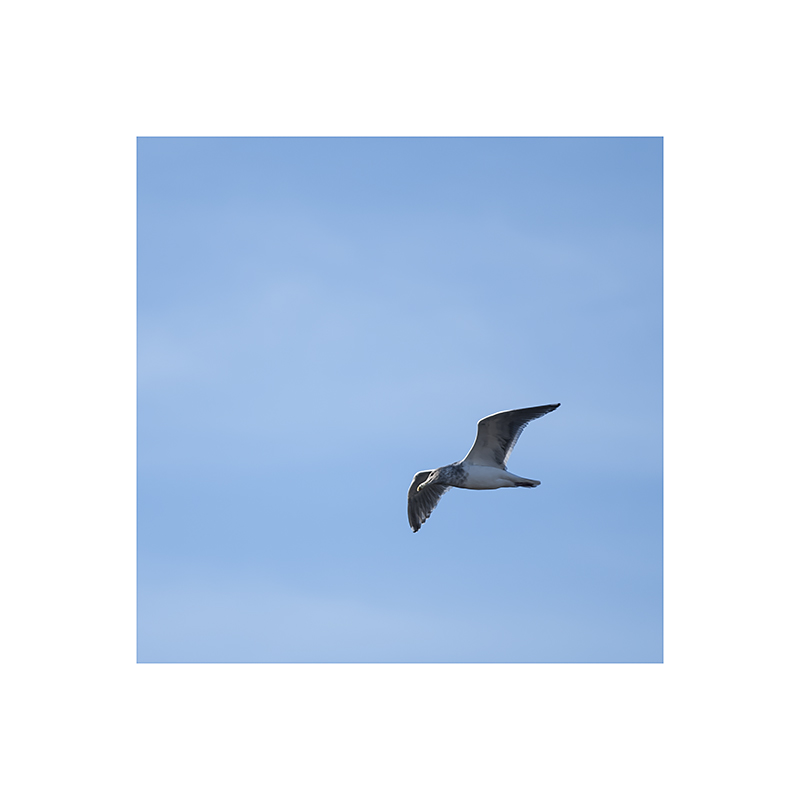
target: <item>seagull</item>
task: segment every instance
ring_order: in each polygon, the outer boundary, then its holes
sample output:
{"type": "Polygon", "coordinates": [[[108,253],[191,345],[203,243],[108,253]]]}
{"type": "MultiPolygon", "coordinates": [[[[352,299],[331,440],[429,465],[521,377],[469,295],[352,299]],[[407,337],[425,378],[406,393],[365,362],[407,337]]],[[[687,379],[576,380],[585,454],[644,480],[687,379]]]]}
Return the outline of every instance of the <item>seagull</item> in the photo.
{"type": "Polygon", "coordinates": [[[555,410],[561,403],[535,407],[497,412],[478,421],[476,440],[468,453],[461,461],[436,469],[416,472],[408,492],[408,517],[411,528],[416,533],[431,514],[443,495],[452,487],[479,490],[495,489],[505,487],[537,487],[541,482],[511,474],[506,468],[506,463],[521,433],[529,422],[555,410]]]}

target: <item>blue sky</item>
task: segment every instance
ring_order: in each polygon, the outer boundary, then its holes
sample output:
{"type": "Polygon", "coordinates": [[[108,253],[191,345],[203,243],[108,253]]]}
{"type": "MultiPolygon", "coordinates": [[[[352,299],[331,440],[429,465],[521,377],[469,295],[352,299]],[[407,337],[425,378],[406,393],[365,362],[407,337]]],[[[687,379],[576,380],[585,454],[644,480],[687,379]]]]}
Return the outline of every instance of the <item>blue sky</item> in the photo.
{"type": "Polygon", "coordinates": [[[138,659],[143,662],[659,662],[662,656],[662,139],[143,139],[138,142],[138,659]],[[415,472],[461,459],[472,444],[478,419],[497,410],[559,402],[563,405],[525,430],[508,464],[513,472],[543,481],[536,490],[450,491],[418,534],[411,533],[405,514],[406,491],[415,472]]]}

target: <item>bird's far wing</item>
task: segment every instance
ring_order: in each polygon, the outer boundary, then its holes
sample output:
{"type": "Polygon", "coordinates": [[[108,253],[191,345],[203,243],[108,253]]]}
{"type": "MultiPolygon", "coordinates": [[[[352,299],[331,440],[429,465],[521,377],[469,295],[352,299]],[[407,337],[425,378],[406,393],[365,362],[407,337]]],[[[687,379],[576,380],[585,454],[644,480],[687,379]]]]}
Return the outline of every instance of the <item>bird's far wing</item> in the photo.
{"type": "Polygon", "coordinates": [[[556,409],[561,404],[554,404],[529,408],[499,412],[481,419],[478,423],[477,436],[471,449],[463,460],[472,464],[504,468],[512,450],[525,426],[532,420],[536,419],[556,409]]]}
{"type": "Polygon", "coordinates": [[[443,484],[435,484],[427,486],[419,492],[416,488],[427,479],[431,472],[430,470],[416,473],[408,492],[408,519],[413,531],[417,532],[430,515],[445,492],[451,487],[443,484]]]}

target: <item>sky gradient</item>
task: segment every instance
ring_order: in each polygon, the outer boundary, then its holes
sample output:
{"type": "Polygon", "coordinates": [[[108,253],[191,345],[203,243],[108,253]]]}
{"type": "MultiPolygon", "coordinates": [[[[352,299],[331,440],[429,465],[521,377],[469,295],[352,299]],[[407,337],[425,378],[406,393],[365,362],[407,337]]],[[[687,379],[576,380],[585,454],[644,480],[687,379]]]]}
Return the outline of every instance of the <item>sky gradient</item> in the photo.
{"type": "Polygon", "coordinates": [[[662,139],[143,139],[138,142],[138,661],[144,662],[662,662],[662,139]],[[416,535],[405,517],[406,490],[415,472],[461,459],[472,444],[477,420],[498,410],[559,402],[562,407],[527,427],[508,462],[510,471],[543,482],[536,490],[450,491],[416,535]]]}

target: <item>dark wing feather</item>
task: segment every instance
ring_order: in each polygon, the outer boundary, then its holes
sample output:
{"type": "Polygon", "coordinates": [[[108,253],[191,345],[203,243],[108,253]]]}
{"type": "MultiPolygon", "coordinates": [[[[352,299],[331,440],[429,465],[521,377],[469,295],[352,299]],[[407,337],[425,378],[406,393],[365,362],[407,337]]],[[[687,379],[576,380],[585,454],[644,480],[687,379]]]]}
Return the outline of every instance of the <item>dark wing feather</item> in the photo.
{"type": "Polygon", "coordinates": [[[433,470],[417,472],[408,491],[408,519],[413,531],[417,532],[430,515],[442,497],[451,487],[444,484],[432,484],[417,492],[417,487],[426,480],[433,470]]]}
{"type": "Polygon", "coordinates": [[[499,412],[479,420],[475,442],[464,460],[473,464],[505,468],[508,458],[520,435],[528,423],[556,409],[561,404],[554,404],[522,409],[499,412]]]}

